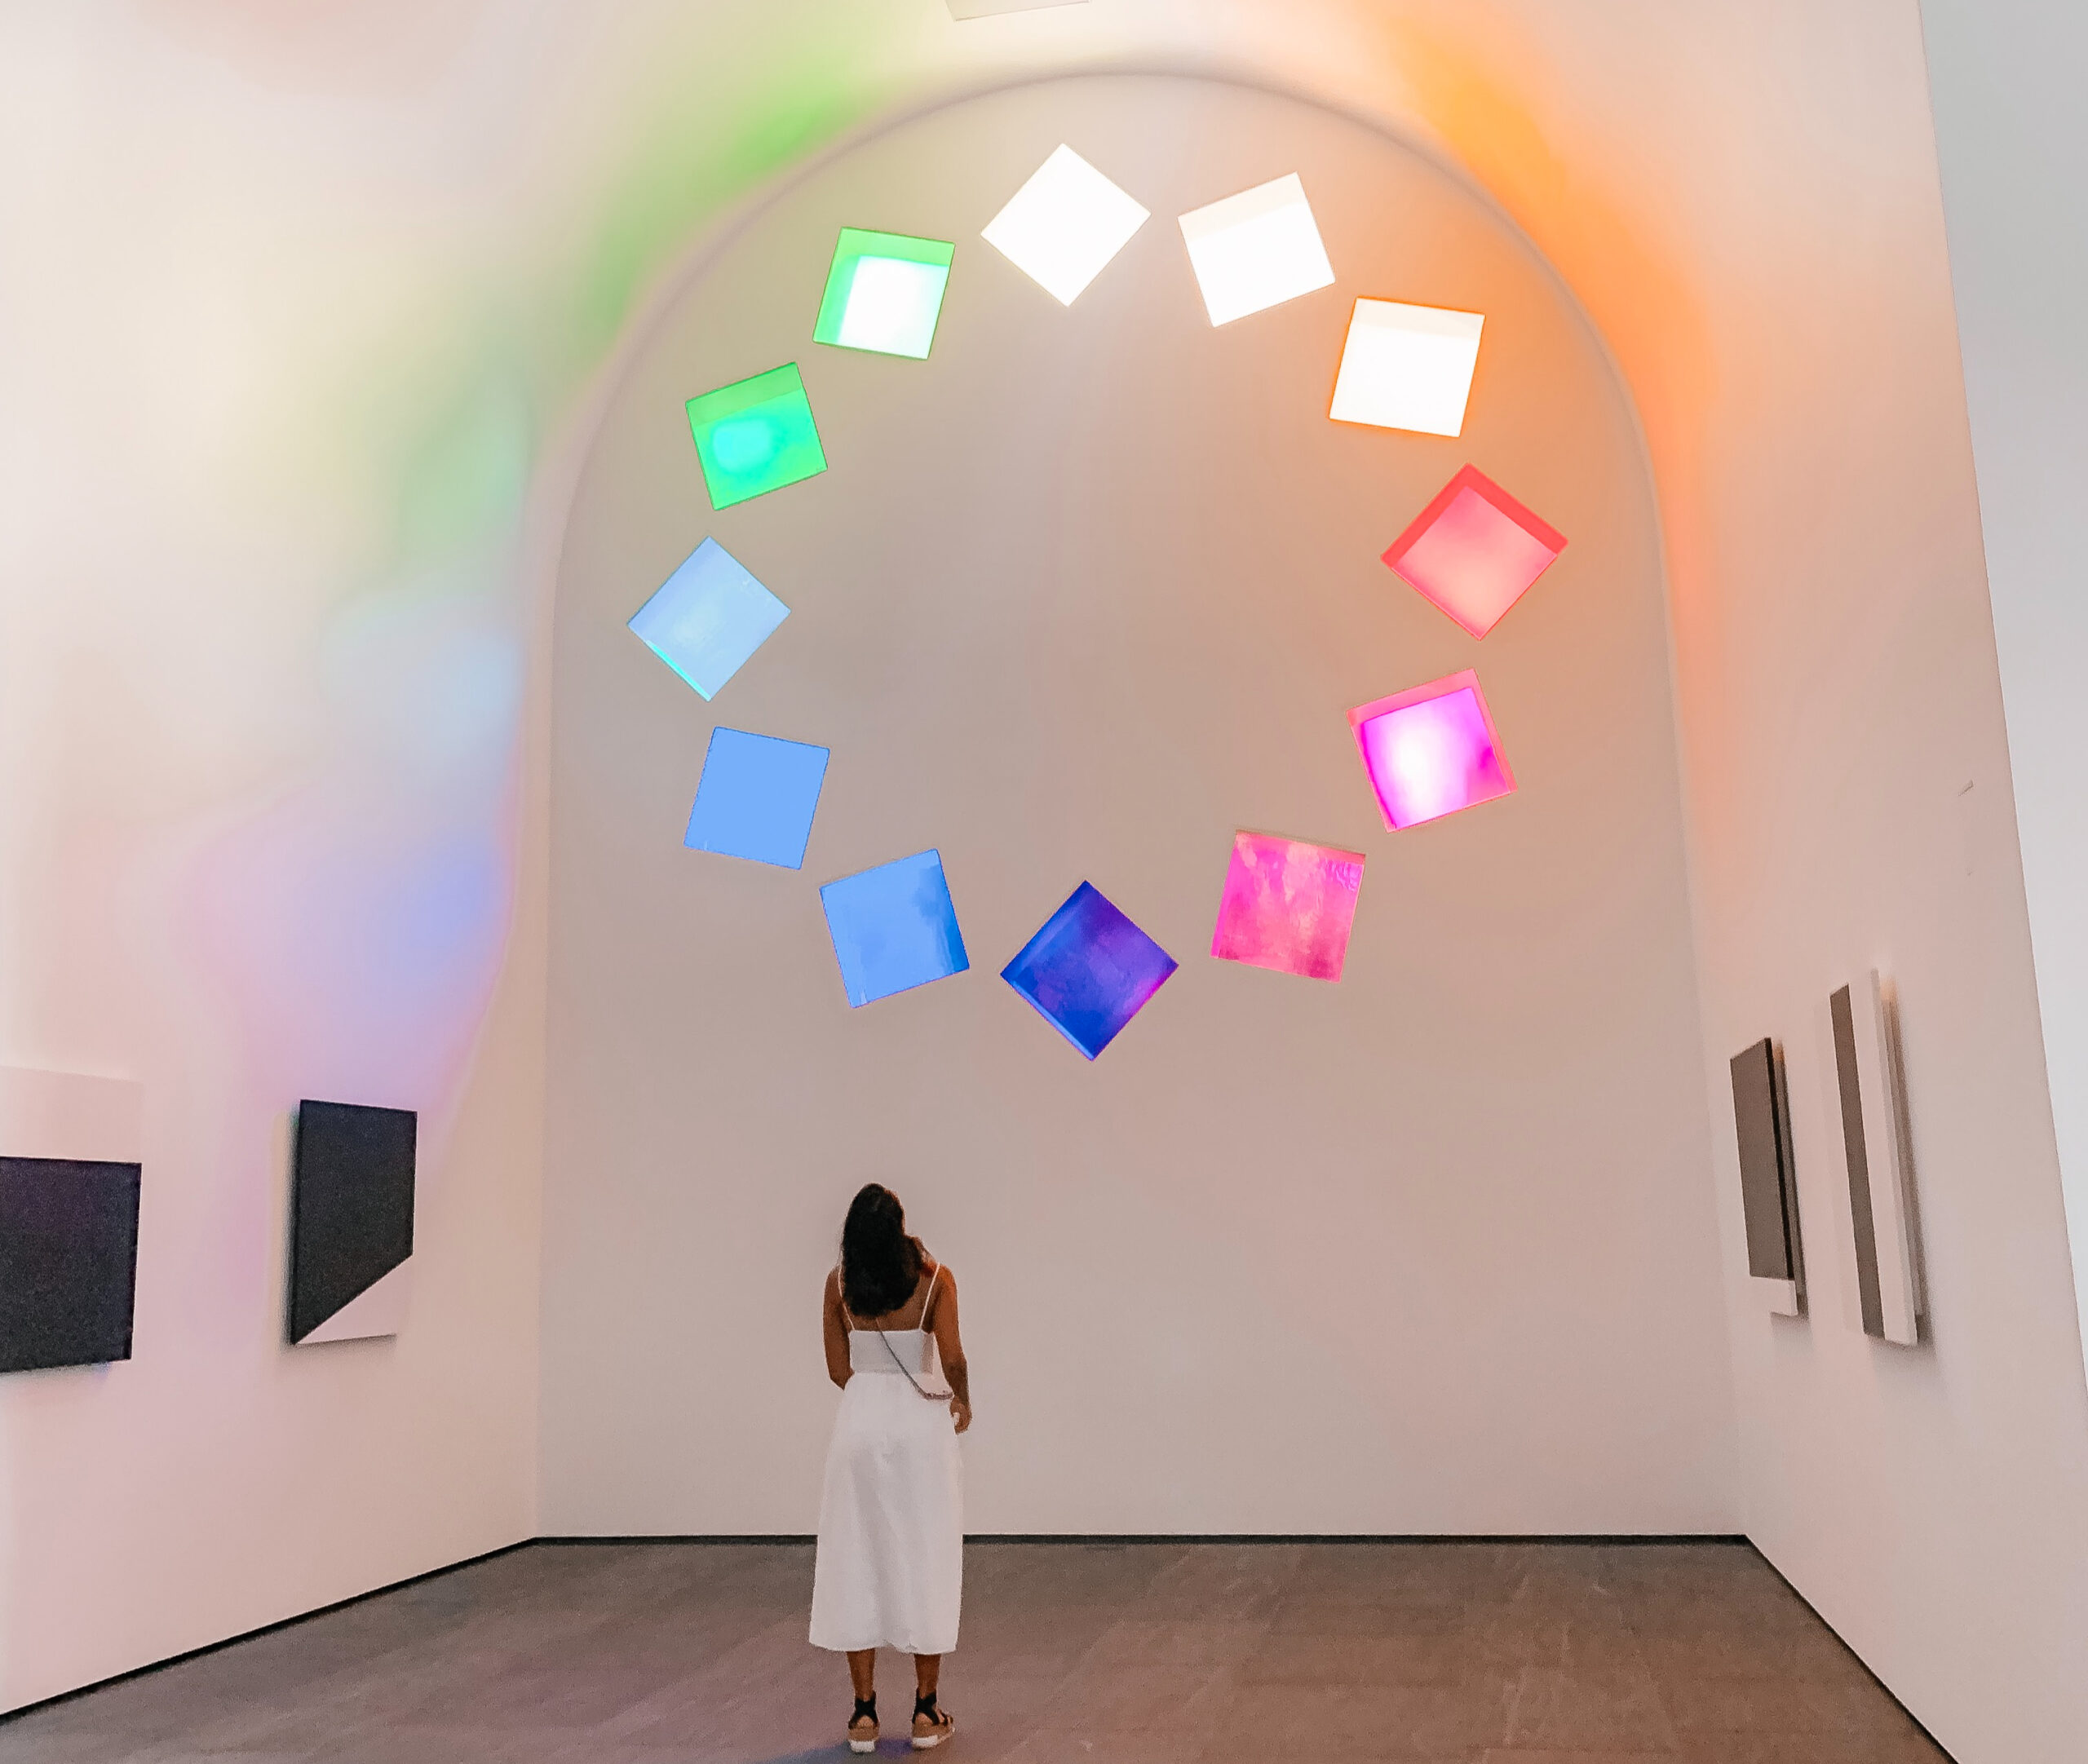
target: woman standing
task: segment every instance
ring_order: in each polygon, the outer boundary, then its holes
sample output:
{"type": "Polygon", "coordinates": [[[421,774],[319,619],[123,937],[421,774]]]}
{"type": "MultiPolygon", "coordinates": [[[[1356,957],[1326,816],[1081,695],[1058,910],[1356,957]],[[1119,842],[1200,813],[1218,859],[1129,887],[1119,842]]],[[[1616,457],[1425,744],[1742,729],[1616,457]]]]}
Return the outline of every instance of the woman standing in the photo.
{"type": "Polygon", "coordinates": [[[844,1222],[840,1263],[826,1280],[822,1320],[827,1371],[843,1392],[827,1461],[820,1518],[810,1638],[815,1647],[847,1653],[856,1702],[847,1733],[852,1753],[874,1752],[878,1736],[874,1678],[876,1648],[887,1647],[914,1656],[917,1691],[911,1731],[914,1749],[932,1749],[953,1735],[954,1719],[936,1705],[940,1659],[957,1644],[962,1578],[962,1464],[956,1439],[971,1424],[967,1364],[960,1342],[955,1279],[905,1230],[903,1208],[889,1190],[873,1183],[856,1194],[844,1222]]]}

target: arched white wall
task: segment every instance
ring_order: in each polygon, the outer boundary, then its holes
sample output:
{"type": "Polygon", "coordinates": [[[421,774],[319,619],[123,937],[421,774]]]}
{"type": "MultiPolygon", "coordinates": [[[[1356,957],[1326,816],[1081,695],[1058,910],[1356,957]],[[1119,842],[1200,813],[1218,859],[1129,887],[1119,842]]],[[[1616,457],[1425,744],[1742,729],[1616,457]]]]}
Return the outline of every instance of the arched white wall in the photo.
{"type": "Polygon", "coordinates": [[[954,105],[881,135],[790,187],[703,262],[611,394],[567,529],[554,650],[551,1131],[546,1238],[545,1526],[555,1532],[809,1531],[831,1393],[817,1359],[816,1299],[849,1193],[885,1176],[964,1280],[980,1421],[969,1445],[973,1527],[998,1532],[1666,1532],[1730,1529],[1725,1382],[1656,526],[1630,410],[1564,290],[1485,206],[1413,152],[1297,102],[1194,80],[1103,77],[1047,82],[954,105]],[[1513,798],[1397,837],[1379,827],[1345,722],[1347,707],[1468,665],[1478,668],[1520,788],[1513,798]],[[1482,645],[1396,581],[1377,555],[1462,463],[1474,460],[1570,535],[1565,558],[1482,645]],[[1205,951],[1235,827],[1282,832],[1368,853],[1356,941],[1338,988],[1212,961],[1205,951]],[[1085,1064],[998,977],[998,968],[1084,877],[1175,953],[1183,968],[1095,1064],[1085,1064]],[[1330,424],[1325,407],[1353,297],[1367,293],[1485,312],[1487,338],[1462,440],[1330,424]],[[817,883],[931,845],[941,849],[975,963],[971,973],[851,1012],[821,921],[817,883]],[[1303,175],[1340,279],[1336,287],[1216,330],[1204,315],[1174,215],[1290,170],[1303,175]],[[680,838],[713,723],[831,745],[834,757],[802,873],[683,851],[680,838]],[[1072,309],[1062,309],[977,237],[1002,201],[1064,139],[1137,195],[1155,217],[1072,309]],[[932,358],[921,365],[812,346],[811,321],[840,224],[952,238],[958,254],[932,358]],[[707,706],[624,629],[629,615],[706,533],[716,536],[794,609],[768,645],[707,706]],[[681,409],[691,393],[798,359],[832,461],[823,477],[712,515],[681,409]]]}

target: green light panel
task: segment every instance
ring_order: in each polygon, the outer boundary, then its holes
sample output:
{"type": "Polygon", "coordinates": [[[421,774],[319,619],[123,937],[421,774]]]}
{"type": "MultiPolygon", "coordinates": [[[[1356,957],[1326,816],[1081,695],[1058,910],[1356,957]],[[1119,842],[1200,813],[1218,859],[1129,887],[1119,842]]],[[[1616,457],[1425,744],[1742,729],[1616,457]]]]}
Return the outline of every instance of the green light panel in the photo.
{"type": "Polygon", "coordinates": [[[689,400],[686,407],[713,508],[719,510],[820,474],[828,467],[798,365],[793,362],[689,400]]]}
{"type": "Polygon", "coordinates": [[[842,229],[813,334],[817,343],[923,360],[930,351],[953,255],[952,243],[846,228],[842,229]]]}

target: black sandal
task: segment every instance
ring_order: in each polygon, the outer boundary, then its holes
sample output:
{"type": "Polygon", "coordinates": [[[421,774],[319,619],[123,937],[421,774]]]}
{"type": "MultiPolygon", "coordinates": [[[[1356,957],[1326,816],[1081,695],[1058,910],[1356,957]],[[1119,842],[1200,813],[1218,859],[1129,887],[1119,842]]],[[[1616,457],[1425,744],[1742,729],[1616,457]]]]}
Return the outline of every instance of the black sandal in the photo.
{"type": "Polygon", "coordinates": [[[935,1749],[952,1736],[954,1728],[954,1717],[938,1709],[936,1692],[916,1698],[913,1724],[912,1748],[917,1751],[935,1749]]]}
{"type": "Polygon", "coordinates": [[[847,1728],[847,1743],[851,1753],[865,1754],[875,1752],[879,1735],[875,1698],[874,1695],[868,1699],[856,1698],[847,1728]],[[866,1729],[860,1725],[866,1722],[868,1725],[866,1729]]]}

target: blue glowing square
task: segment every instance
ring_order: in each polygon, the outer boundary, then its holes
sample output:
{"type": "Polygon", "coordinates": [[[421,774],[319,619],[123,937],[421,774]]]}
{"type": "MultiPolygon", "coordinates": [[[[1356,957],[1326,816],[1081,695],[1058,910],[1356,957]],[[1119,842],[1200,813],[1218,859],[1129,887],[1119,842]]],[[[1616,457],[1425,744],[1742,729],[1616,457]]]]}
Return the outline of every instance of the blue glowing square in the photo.
{"type": "Polygon", "coordinates": [[[715,541],[707,537],[628,622],[630,628],[706,701],[719,690],[788,616],[789,609],[715,541]]]}
{"type": "Polygon", "coordinates": [[[1089,1060],[1093,1060],[1175,970],[1179,964],[1090,883],[1084,882],[1002,971],[1002,976],[1089,1060]]]}
{"type": "Polygon", "coordinates": [[[938,852],[932,849],[829,883],[820,892],[850,1004],[854,1007],[968,970],[970,964],[938,852]]]}
{"type": "Polygon", "coordinates": [[[684,841],[686,847],[795,869],[801,867],[829,757],[825,747],[749,733],[722,727],[714,728],[684,841]]]}

